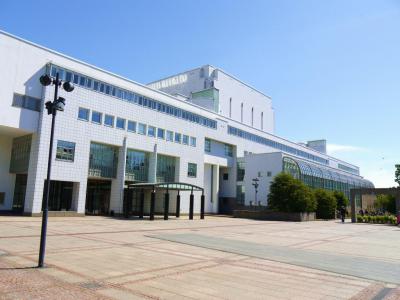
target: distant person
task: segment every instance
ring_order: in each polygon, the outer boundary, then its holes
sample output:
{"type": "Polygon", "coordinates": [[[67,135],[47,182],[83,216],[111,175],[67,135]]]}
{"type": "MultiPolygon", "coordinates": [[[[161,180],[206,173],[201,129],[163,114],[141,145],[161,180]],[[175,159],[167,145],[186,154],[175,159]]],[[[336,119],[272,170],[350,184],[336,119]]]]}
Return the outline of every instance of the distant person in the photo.
{"type": "Polygon", "coordinates": [[[346,208],[343,206],[342,205],[340,209],[341,219],[342,223],[346,222],[345,221],[346,208]]]}
{"type": "Polygon", "coordinates": [[[364,212],[363,209],[360,209],[359,214],[362,216],[364,216],[364,212]]]}

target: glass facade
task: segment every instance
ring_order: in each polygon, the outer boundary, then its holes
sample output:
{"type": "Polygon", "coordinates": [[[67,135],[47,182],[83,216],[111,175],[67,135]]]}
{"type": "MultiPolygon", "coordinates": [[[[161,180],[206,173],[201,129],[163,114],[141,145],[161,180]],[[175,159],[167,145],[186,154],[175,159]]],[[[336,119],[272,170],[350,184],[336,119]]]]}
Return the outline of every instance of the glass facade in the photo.
{"type": "Polygon", "coordinates": [[[236,136],[245,139],[261,144],[292,154],[298,156],[323,164],[328,165],[329,161],[326,159],[295,148],[263,137],[259,136],[237,128],[228,125],[228,134],[236,136]]]}
{"type": "Polygon", "coordinates": [[[41,99],[35,98],[30,96],[17,94],[13,94],[13,99],[12,106],[17,107],[23,108],[39,112],[41,111],[41,107],[42,103],[41,99]]]}
{"type": "Polygon", "coordinates": [[[134,150],[132,149],[128,149],[126,159],[126,180],[130,181],[139,182],[148,182],[149,157],[149,153],[141,151],[134,150]]]}
{"type": "Polygon", "coordinates": [[[118,148],[108,145],[101,144],[95,143],[91,143],[90,148],[89,171],[89,176],[95,177],[112,178],[116,178],[117,167],[118,163],[118,148]]]}
{"type": "Polygon", "coordinates": [[[245,205],[245,186],[243,185],[237,185],[236,188],[236,203],[239,205],[245,205]]]}
{"type": "Polygon", "coordinates": [[[102,93],[119,99],[134,104],[162,113],[178,118],[199,124],[200,125],[214,129],[217,129],[217,121],[196,114],[162,102],[133,92],[110,85],[71,71],[51,64],[50,69],[50,76],[55,77],[57,72],[59,73],[59,77],[62,81],[66,78],[73,78],[74,83],[84,88],[87,88],[93,91],[102,93]]]}
{"type": "Polygon", "coordinates": [[[32,135],[25,135],[27,136],[18,137],[13,139],[11,154],[10,169],[10,173],[24,173],[28,172],[30,156],[31,144],[32,139],[32,135]]]}
{"type": "Polygon", "coordinates": [[[328,190],[339,191],[343,192],[349,199],[350,195],[350,189],[355,188],[374,188],[373,184],[367,180],[340,173],[322,166],[318,166],[304,161],[288,157],[284,157],[282,162],[283,164],[283,172],[291,174],[295,178],[299,179],[308,186],[312,188],[320,188],[328,190]]]}
{"type": "Polygon", "coordinates": [[[175,169],[176,161],[175,157],[174,157],[158,154],[157,157],[157,182],[174,182],[175,180],[175,169]]]}
{"type": "Polygon", "coordinates": [[[238,159],[237,166],[237,181],[239,181],[239,182],[244,180],[245,172],[245,163],[243,161],[239,161],[238,159]]]}
{"type": "Polygon", "coordinates": [[[197,177],[197,164],[193,163],[188,163],[188,171],[187,176],[190,177],[197,177]]]}
{"type": "Polygon", "coordinates": [[[57,143],[56,155],[56,159],[62,160],[69,161],[73,162],[74,160],[75,147],[75,143],[66,141],[58,140],[57,143]]]}
{"type": "Polygon", "coordinates": [[[205,141],[204,148],[205,152],[211,152],[211,140],[206,138],[205,141]]]}
{"type": "Polygon", "coordinates": [[[232,157],[233,157],[233,149],[232,145],[226,144],[224,144],[224,148],[225,156],[232,157]]]}

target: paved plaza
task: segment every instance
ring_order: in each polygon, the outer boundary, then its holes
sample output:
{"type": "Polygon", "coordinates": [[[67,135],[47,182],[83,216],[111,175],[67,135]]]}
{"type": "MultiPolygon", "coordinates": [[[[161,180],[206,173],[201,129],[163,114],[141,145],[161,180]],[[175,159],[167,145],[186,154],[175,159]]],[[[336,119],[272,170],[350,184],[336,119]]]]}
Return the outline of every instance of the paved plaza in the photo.
{"type": "Polygon", "coordinates": [[[155,221],[86,216],[73,218],[49,218],[46,260],[47,268],[36,269],[39,244],[41,219],[30,217],[0,217],[0,299],[325,299],[400,299],[400,228],[392,226],[363,224],[339,223],[335,221],[319,221],[302,223],[257,221],[207,215],[205,220],[171,219],[167,221],[159,219],[155,221]]]}

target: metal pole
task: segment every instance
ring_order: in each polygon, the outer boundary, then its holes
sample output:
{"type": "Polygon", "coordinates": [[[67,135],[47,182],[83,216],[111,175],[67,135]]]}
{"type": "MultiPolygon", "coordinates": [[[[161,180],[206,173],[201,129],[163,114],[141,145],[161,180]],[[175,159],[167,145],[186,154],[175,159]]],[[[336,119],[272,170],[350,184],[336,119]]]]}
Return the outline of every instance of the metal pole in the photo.
{"type": "Polygon", "coordinates": [[[201,196],[201,200],[200,215],[200,219],[204,219],[205,202],[205,199],[204,192],[201,196]]]}
{"type": "Polygon", "coordinates": [[[143,219],[144,215],[144,191],[142,188],[140,195],[140,203],[139,218],[142,219],[143,219]]]}
{"type": "Polygon", "coordinates": [[[156,194],[154,189],[151,193],[150,210],[150,220],[154,220],[154,216],[155,204],[155,196],[156,194]]]}
{"type": "MultiPolygon", "coordinates": [[[[51,130],[48,161],[47,178],[46,193],[44,205],[42,209],[42,219],[41,236],[40,243],[39,258],[38,267],[41,268],[44,266],[44,262],[46,242],[47,231],[48,215],[48,206],[50,190],[50,178],[51,174],[52,156],[53,145],[55,121],[56,111],[54,107],[52,107],[52,115],[51,130]]],[[[55,86],[54,101],[56,101],[58,97],[59,75],[57,71],[55,82],[55,86]]]]}
{"type": "Polygon", "coordinates": [[[193,189],[190,195],[190,199],[189,214],[189,219],[192,220],[193,220],[193,214],[194,204],[194,200],[193,189]]]}
{"type": "Polygon", "coordinates": [[[180,216],[180,198],[179,189],[178,192],[176,200],[176,217],[179,218],[180,216]]]}
{"type": "Polygon", "coordinates": [[[165,193],[164,206],[164,220],[168,220],[169,208],[169,192],[167,188],[167,193],[165,193]]]}

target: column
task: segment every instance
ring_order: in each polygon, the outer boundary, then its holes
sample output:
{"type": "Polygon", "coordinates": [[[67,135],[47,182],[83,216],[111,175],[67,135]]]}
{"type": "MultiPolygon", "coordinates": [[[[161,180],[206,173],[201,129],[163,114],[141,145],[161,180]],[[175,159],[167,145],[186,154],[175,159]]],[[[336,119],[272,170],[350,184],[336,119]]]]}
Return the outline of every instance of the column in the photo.
{"type": "Polygon", "coordinates": [[[180,196],[179,189],[178,192],[176,199],[176,217],[179,218],[180,216],[180,200],[181,202],[180,196]]]}
{"type": "Polygon", "coordinates": [[[123,202],[124,196],[125,176],[126,166],[127,144],[127,137],[124,137],[123,143],[122,147],[119,148],[118,155],[117,178],[112,180],[111,188],[110,203],[110,211],[114,211],[114,213],[123,213],[123,202]]]}
{"type": "Polygon", "coordinates": [[[150,208],[150,220],[154,220],[154,216],[155,204],[155,195],[156,197],[155,189],[153,189],[151,193],[150,208]]]}
{"type": "Polygon", "coordinates": [[[192,220],[193,220],[193,215],[194,203],[194,199],[193,190],[192,190],[190,195],[190,199],[189,214],[189,219],[192,220]]]}
{"type": "Polygon", "coordinates": [[[144,189],[141,189],[140,198],[139,216],[140,219],[143,219],[144,215],[144,199],[145,195],[144,193],[144,189]]]}
{"type": "Polygon", "coordinates": [[[149,177],[149,182],[154,183],[158,182],[157,181],[157,144],[155,144],[154,147],[153,153],[150,154],[149,159],[149,172],[148,179],[149,177]]]}
{"type": "Polygon", "coordinates": [[[204,219],[204,214],[205,200],[204,191],[203,191],[201,196],[201,200],[200,215],[200,219],[204,219]]]}
{"type": "Polygon", "coordinates": [[[164,196],[165,196],[164,201],[164,220],[168,220],[169,208],[169,192],[167,188],[167,191],[164,196]]]}

